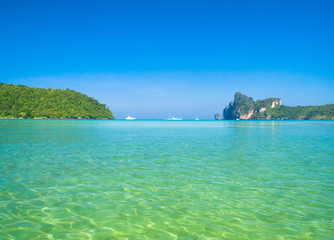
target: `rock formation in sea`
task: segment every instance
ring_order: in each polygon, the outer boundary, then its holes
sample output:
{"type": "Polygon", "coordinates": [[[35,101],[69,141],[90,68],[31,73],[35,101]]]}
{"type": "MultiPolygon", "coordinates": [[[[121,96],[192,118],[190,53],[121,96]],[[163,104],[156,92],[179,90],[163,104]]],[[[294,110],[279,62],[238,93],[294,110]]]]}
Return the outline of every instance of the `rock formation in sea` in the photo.
{"type": "Polygon", "coordinates": [[[247,96],[239,92],[237,92],[234,96],[234,101],[230,102],[228,106],[224,109],[223,114],[223,119],[230,120],[240,119],[243,120],[248,120],[252,118],[255,113],[259,113],[259,114],[263,113],[267,111],[267,109],[276,107],[281,105],[281,100],[278,98],[270,98],[263,100],[254,101],[253,98],[247,96]]]}
{"type": "Polygon", "coordinates": [[[302,106],[292,107],[286,106],[281,104],[281,98],[266,98],[268,99],[254,101],[253,98],[247,96],[239,92],[234,94],[234,100],[229,103],[223,111],[223,120],[234,120],[238,119],[243,120],[288,120],[306,120],[310,119],[319,120],[321,119],[334,120],[334,104],[329,104],[321,106],[302,106]]]}

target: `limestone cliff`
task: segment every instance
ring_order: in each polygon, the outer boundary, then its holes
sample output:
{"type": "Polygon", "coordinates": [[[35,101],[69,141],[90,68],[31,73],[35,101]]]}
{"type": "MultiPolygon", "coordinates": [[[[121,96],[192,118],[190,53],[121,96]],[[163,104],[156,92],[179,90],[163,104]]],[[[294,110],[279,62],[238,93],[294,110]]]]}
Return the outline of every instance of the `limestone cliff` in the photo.
{"type": "Polygon", "coordinates": [[[223,112],[223,119],[228,120],[237,120],[235,119],[247,120],[306,120],[310,119],[315,120],[334,120],[334,104],[329,104],[321,106],[300,106],[292,107],[281,105],[281,99],[277,98],[266,98],[268,99],[254,101],[253,98],[247,96],[237,92],[234,96],[234,101],[230,102],[225,108],[223,112]]]}
{"type": "Polygon", "coordinates": [[[245,120],[254,119],[254,115],[258,113],[258,114],[262,114],[268,110],[266,109],[274,108],[281,105],[281,100],[278,98],[269,98],[264,100],[260,100],[254,101],[253,98],[247,96],[239,92],[237,92],[234,96],[234,101],[229,103],[229,104],[224,110],[223,115],[223,119],[227,120],[231,120],[240,119],[245,120]]]}

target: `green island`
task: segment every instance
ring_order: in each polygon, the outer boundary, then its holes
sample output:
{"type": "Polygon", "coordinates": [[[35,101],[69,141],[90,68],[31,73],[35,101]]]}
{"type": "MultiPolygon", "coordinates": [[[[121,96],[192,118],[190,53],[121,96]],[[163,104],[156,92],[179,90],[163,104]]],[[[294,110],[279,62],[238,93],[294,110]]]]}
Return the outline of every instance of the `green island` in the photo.
{"type": "Polygon", "coordinates": [[[22,85],[17,85],[0,83],[0,118],[13,118],[36,119],[115,119],[112,113],[106,105],[100,103],[96,100],[84,94],[71,90],[35,88],[22,85]]]}
{"type": "Polygon", "coordinates": [[[268,99],[254,101],[252,97],[248,97],[240,92],[236,92],[234,96],[234,101],[230,102],[228,106],[224,109],[223,114],[223,120],[234,120],[238,119],[245,120],[309,120],[334,120],[334,104],[330,104],[319,106],[297,106],[293,107],[282,105],[280,98],[266,98],[268,99]]]}

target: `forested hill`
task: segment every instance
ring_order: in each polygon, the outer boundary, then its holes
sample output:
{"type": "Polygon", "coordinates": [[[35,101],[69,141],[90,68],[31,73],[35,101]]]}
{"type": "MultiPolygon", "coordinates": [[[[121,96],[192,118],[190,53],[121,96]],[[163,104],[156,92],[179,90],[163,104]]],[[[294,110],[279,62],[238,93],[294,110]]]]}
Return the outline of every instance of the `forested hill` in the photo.
{"type": "Polygon", "coordinates": [[[88,96],[72,90],[34,88],[26,86],[0,83],[0,118],[39,118],[62,119],[114,119],[114,116],[106,105],[100,103],[96,100],[88,96]]]}
{"type": "Polygon", "coordinates": [[[225,120],[233,120],[237,119],[248,120],[282,120],[280,119],[289,120],[334,120],[334,104],[329,104],[321,106],[300,106],[292,107],[281,105],[281,98],[266,98],[268,99],[254,101],[253,98],[247,96],[238,92],[234,95],[234,101],[230,102],[228,106],[224,109],[223,116],[225,120]]]}

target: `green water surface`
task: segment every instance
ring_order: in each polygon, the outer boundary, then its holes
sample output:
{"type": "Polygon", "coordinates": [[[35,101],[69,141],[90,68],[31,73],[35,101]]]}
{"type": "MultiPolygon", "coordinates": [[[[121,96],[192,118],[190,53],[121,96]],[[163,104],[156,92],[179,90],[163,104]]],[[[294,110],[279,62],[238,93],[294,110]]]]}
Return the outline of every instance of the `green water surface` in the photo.
{"type": "Polygon", "coordinates": [[[101,240],[116,239],[334,239],[334,121],[135,121],[81,120],[0,120],[0,239],[96,239],[101,240]]]}

